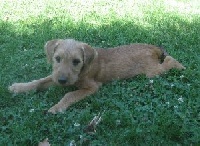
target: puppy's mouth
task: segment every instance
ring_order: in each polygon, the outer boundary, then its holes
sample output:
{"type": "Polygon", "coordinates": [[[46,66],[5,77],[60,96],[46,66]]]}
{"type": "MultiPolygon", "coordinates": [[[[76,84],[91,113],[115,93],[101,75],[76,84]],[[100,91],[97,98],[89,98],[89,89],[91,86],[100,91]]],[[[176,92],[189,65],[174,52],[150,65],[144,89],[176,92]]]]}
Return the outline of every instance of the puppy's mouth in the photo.
{"type": "Polygon", "coordinates": [[[58,78],[56,82],[60,85],[62,86],[66,86],[73,85],[75,82],[71,79],[70,78],[65,76],[62,76],[58,78]]]}
{"type": "Polygon", "coordinates": [[[64,85],[68,83],[69,81],[67,77],[63,76],[62,76],[60,77],[59,77],[57,81],[60,85],[64,85]]]}

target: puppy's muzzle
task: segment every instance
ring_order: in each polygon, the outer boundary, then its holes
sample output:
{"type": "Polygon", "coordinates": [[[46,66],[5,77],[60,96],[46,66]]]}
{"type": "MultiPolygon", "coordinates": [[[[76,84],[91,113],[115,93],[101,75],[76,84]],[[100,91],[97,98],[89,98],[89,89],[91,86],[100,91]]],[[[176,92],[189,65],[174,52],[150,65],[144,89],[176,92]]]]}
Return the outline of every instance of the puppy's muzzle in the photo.
{"type": "Polygon", "coordinates": [[[67,83],[68,81],[67,77],[62,76],[58,78],[58,83],[62,84],[63,85],[67,83]]]}

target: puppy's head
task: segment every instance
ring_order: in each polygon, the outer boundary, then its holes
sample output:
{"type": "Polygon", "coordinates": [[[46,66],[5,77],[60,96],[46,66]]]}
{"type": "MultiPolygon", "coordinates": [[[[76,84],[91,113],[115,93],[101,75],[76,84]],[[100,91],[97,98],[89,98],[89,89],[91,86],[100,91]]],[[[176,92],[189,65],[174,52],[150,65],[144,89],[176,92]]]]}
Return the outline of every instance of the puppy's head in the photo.
{"type": "Polygon", "coordinates": [[[86,44],[81,42],[76,41],[72,39],[60,40],[62,39],[58,39],[56,40],[52,40],[47,42],[44,48],[46,52],[47,58],[49,62],[53,63],[53,81],[58,84],[63,85],[71,85],[75,83],[79,78],[80,73],[92,62],[95,57],[96,53],[96,52],[93,48],[86,44]]]}

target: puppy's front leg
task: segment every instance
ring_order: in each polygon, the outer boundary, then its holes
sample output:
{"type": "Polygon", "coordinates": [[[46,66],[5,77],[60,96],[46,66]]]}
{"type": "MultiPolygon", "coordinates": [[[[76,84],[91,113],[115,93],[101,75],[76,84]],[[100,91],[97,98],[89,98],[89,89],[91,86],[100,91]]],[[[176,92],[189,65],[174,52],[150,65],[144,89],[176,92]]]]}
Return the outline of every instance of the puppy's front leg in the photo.
{"type": "Polygon", "coordinates": [[[38,79],[40,80],[35,80],[31,82],[25,83],[15,83],[11,85],[8,89],[12,92],[15,93],[19,93],[26,92],[32,90],[38,90],[46,88],[53,84],[52,76],[51,75],[44,78],[38,79]]]}
{"type": "Polygon", "coordinates": [[[91,87],[93,88],[82,89],[75,91],[67,93],[59,102],[48,110],[48,112],[55,114],[58,112],[64,112],[68,107],[74,103],[79,101],[85,98],[85,97],[94,93],[99,89],[97,88],[95,88],[91,87]]]}

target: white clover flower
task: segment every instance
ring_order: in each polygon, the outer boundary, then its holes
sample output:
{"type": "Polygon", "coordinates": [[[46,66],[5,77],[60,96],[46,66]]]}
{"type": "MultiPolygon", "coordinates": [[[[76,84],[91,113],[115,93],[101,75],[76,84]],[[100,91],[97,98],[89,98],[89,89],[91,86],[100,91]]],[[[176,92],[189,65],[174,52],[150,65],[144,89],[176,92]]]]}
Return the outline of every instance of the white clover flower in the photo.
{"type": "Polygon", "coordinates": [[[184,101],[182,97],[181,97],[179,98],[178,99],[179,103],[185,102],[184,101]]]}
{"type": "Polygon", "coordinates": [[[78,123],[74,123],[75,128],[76,127],[79,127],[81,125],[78,123]]]}
{"type": "Polygon", "coordinates": [[[30,109],[29,112],[32,112],[30,113],[34,112],[34,109],[30,109]]]}
{"type": "Polygon", "coordinates": [[[181,79],[184,78],[184,75],[181,75],[180,77],[181,79]]]}
{"type": "Polygon", "coordinates": [[[171,83],[171,87],[174,87],[176,85],[172,84],[171,83]]]}
{"type": "Polygon", "coordinates": [[[154,81],[153,80],[149,80],[149,81],[152,85],[154,81]]]}
{"type": "Polygon", "coordinates": [[[175,109],[179,108],[177,107],[179,106],[174,106],[175,109]]]}
{"type": "Polygon", "coordinates": [[[121,121],[120,120],[116,120],[116,125],[120,125],[121,123],[121,121]]]}
{"type": "Polygon", "coordinates": [[[165,103],[168,105],[171,103],[167,102],[165,103]]]}
{"type": "Polygon", "coordinates": [[[69,145],[70,146],[76,146],[76,144],[74,140],[72,140],[69,145]]]}

